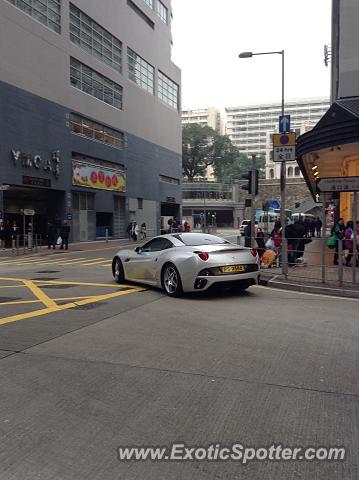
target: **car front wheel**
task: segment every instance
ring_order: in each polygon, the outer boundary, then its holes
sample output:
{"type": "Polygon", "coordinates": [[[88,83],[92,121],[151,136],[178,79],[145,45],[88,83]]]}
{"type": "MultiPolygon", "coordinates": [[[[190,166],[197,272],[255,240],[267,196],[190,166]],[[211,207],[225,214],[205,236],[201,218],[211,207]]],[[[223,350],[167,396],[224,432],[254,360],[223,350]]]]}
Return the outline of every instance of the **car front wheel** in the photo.
{"type": "Polygon", "coordinates": [[[165,291],[168,296],[175,297],[180,297],[183,293],[181,278],[177,269],[173,264],[167,264],[164,268],[162,278],[162,284],[165,291]]]}
{"type": "Polygon", "coordinates": [[[118,283],[122,283],[124,280],[124,272],[122,263],[120,259],[119,258],[115,258],[113,264],[113,274],[116,282],[118,283]]]}

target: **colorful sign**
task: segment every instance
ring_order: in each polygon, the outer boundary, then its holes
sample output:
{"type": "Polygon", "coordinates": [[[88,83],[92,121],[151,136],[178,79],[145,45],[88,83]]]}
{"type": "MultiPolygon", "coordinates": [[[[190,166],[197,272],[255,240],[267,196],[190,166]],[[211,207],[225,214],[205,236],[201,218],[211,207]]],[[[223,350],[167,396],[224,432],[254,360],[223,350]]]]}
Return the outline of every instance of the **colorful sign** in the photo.
{"type": "Polygon", "coordinates": [[[118,192],[126,193],[126,177],[123,171],[106,167],[103,167],[78,161],[73,161],[73,175],[72,184],[79,186],[118,192]]]}

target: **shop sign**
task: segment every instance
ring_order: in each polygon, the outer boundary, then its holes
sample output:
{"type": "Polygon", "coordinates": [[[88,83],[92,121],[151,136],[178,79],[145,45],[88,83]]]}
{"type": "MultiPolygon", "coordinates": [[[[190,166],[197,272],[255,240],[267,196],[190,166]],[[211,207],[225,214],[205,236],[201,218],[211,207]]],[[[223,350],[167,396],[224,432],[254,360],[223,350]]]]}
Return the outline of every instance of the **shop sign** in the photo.
{"type": "Polygon", "coordinates": [[[55,178],[59,178],[60,174],[60,150],[56,150],[52,152],[50,158],[44,158],[38,154],[34,155],[17,150],[11,150],[11,155],[15,165],[19,165],[25,168],[40,170],[53,174],[55,178]]]}
{"type": "Polygon", "coordinates": [[[24,176],[23,175],[22,180],[23,185],[29,186],[40,187],[51,188],[51,180],[43,178],[34,177],[30,176],[24,176]]]}
{"type": "Polygon", "coordinates": [[[126,177],[124,172],[120,170],[86,163],[77,161],[73,161],[73,175],[72,184],[78,186],[87,187],[104,190],[126,193],[126,177]]]}

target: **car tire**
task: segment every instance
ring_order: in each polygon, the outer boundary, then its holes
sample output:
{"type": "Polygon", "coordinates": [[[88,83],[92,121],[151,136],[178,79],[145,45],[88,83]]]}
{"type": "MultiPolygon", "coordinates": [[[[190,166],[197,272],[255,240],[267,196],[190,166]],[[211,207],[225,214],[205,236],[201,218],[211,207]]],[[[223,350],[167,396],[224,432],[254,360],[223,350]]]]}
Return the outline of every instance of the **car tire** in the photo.
{"type": "Polygon", "coordinates": [[[172,263],[168,263],[163,267],[162,276],[162,286],[166,294],[171,297],[179,297],[183,295],[183,291],[181,279],[180,275],[176,267],[172,263]]]}
{"type": "Polygon", "coordinates": [[[125,280],[124,275],[124,271],[123,266],[121,260],[117,257],[116,257],[113,262],[113,275],[116,282],[117,283],[121,283],[125,280]]]}

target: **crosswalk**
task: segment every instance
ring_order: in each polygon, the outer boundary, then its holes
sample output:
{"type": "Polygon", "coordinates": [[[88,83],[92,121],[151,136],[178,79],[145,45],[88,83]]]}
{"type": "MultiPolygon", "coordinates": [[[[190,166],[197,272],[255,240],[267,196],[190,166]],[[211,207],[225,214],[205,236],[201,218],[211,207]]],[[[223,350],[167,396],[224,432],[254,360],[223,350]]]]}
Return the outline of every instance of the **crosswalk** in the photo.
{"type": "Polygon", "coordinates": [[[77,257],[70,258],[66,257],[57,258],[55,259],[51,257],[44,257],[40,258],[38,257],[36,258],[20,258],[4,259],[0,260],[0,269],[2,265],[4,266],[69,266],[100,267],[110,267],[112,264],[112,260],[108,258],[102,257],[95,258],[77,257]]]}

